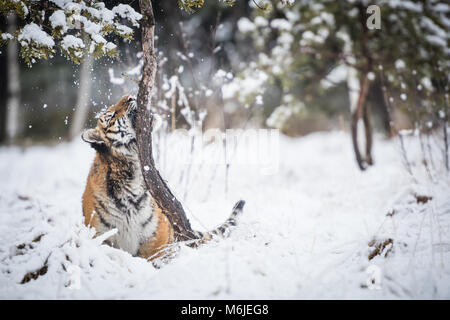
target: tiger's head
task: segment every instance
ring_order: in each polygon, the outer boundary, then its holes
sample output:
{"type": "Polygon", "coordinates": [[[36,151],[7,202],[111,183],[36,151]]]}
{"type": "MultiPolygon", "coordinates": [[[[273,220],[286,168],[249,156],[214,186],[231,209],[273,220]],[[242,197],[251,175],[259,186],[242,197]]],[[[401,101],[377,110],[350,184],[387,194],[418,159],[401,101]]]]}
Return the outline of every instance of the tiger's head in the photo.
{"type": "Polygon", "coordinates": [[[137,106],[136,99],[130,95],[125,95],[116,104],[109,107],[98,119],[96,128],[88,129],[82,133],[81,137],[86,142],[90,144],[93,148],[99,152],[105,152],[109,150],[113,150],[117,153],[127,155],[132,154],[136,149],[136,133],[135,133],[137,113],[137,106]]]}

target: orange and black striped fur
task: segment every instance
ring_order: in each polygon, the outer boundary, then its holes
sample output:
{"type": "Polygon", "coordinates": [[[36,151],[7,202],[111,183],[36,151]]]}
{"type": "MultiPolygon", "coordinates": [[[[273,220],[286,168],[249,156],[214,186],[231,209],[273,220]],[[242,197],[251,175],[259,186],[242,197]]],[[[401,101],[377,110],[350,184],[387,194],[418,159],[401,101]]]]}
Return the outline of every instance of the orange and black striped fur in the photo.
{"type": "MultiPolygon", "coordinates": [[[[86,187],[83,196],[83,211],[85,225],[95,227],[98,235],[116,227],[118,232],[106,241],[111,246],[122,249],[133,255],[151,259],[161,256],[162,250],[175,239],[172,226],[147,190],[144,182],[138,157],[135,131],[137,112],[136,100],[131,96],[124,96],[114,105],[110,107],[99,117],[96,128],[86,130],[82,135],[82,139],[90,144],[96,151],[96,155],[88,176],[86,187]]],[[[195,232],[195,237],[200,240],[209,240],[215,235],[224,236],[230,226],[235,225],[237,216],[241,213],[245,202],[240,200],[234,208],[232,213],[228,220],[213,231],[207,232],[195,232]]]]}

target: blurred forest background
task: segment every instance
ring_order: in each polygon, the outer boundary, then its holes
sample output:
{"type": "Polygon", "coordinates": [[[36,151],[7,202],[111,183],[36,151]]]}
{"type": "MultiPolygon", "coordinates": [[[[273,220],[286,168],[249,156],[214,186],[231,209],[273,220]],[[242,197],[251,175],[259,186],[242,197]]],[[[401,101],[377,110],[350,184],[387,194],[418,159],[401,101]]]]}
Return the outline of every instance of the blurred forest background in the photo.
{"type": "MultiPolygon", "coordinates": [[[[296,1],[287,5],[276,1],[236,1],[232,7],[221,1],[207,1],[193,12],[179,8],[186,1],[154,1],[159,71],[154,106],[170,129],[193,126],[196,118],[204,128],[276,127],[289,136],[300,136],[314,131],[338,129],[350,131],[352,119],[368,121],[365,125],[389,137],[399,132],[407,133],[435,131],[445,142],[445,160],[448,167],[448,142],[447,135],[448,109],[449,45],[450,10],[447,1],[296,1]],[[368,20],[377,9],[367,9],[372,4],[378,4],[379,21],[371,20],[372,25],[379,24],[378,28],[370,28],[368,20]]],[[[82,128],[96,124],[94,115],[124,94],[136,94],[140,71],[140,32],[136,27],[133,41],[111,36],[108,40],[116,44],[118,57],[103,57],[94,59],[88,54],[78,65],[58,53],[50,60],[37,60],[31,67],[20,58],[20,49],[15,41],[3,42],[0,57],[0,144],[20,144],[45,143],[78,138],[82,128]]],[[[0,30],[13,32],[23,27],[24,22],[10,15],[0,19],[0,30]]],[[[131,6],[139,13],[139,1],[125,1],[131,6]]],[[[122,1],[104,1],[108,8],[118,5],[122,1]]],[[[364,161],[371,162],[369,150],[364,161]]]]}

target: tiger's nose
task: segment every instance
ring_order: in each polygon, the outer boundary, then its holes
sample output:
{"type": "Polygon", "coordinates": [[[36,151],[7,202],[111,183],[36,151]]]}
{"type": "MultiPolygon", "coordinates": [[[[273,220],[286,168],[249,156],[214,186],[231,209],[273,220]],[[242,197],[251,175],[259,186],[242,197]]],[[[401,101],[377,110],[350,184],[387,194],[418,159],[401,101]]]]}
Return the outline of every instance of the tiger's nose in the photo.
{"type": "Polygon", "coordinates": [[[135,97],[130,95],[129,95],[127,100],[128,102],[135,101],[135,97]]]}

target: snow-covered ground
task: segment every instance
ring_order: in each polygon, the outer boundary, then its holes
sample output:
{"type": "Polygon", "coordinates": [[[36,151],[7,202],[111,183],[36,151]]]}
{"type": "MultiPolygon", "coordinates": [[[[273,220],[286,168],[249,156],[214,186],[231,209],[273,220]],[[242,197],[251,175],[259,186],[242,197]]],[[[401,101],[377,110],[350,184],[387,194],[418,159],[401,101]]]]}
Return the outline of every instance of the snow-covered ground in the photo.
{"type": "MultiPolygon", "coordinates": [[[[280,136],[278,172],[268,175],[255,166],[231,163],[226,180],[224,165],[180,165],[176,161],[180,151],[176,146],[166,148],[162,173],[184,205],[193,226],[201,230],[212,228],[225,220],[238,198],[246,200],[243,216],[229,238],[213,241],[197,249],[181,246],[177,255],[170,263],[157,270],[143,259],[134,257],[125,252],[101,244],[102,239],[92,238],[94,231],[82,226],[81,197],[94,151],[81,141],[60,144],[54,147],[33,147],[23,150],[16,147],[0,147],[0,298],[61,299],[73,298],[98,299],[132,298],[137,299],[231,299],[289,299],[356,298],[369,299],[450,298],[450,178],[442,172],[432,184],[420,172],[420,157],[415,160],[416,178],[419,183],[415,183],[403,166],[397,140],[376,139],[374,154],[376,165],[365,172],[360,172],[355,164],[348,134],[339,132],[313,134],[296,140],[280,136]],[[418,201],[415,195],[433,197],[429,200],[418,201]],[[26,273],[36,277],[22,284],[26,273]],[[376,246],[378,245],[382,252],[375,254],[376,246]]],[[[409,141],[408,149],[414,148],[414,141],[409,141]]]]}

